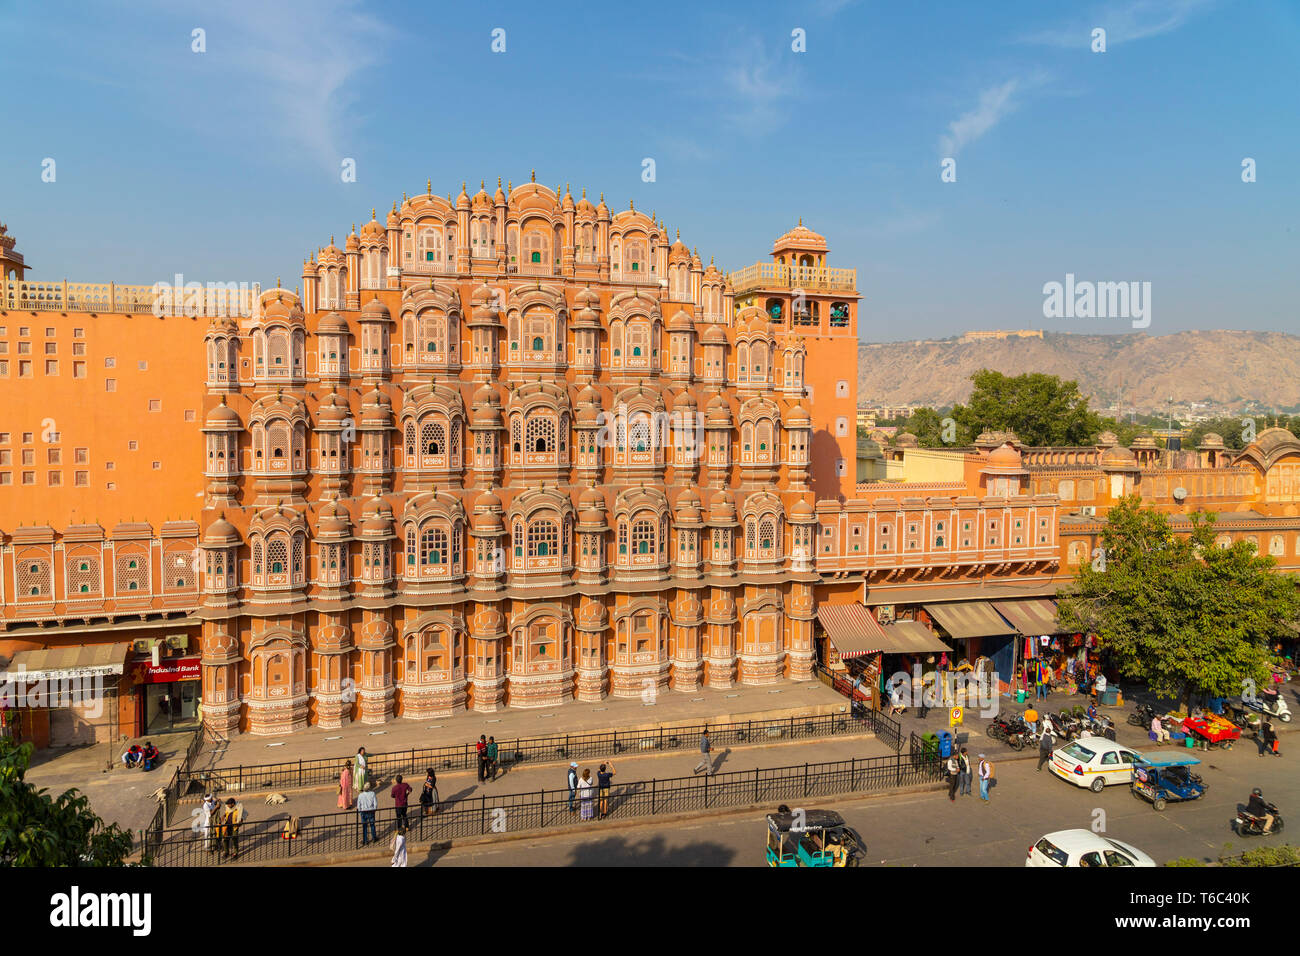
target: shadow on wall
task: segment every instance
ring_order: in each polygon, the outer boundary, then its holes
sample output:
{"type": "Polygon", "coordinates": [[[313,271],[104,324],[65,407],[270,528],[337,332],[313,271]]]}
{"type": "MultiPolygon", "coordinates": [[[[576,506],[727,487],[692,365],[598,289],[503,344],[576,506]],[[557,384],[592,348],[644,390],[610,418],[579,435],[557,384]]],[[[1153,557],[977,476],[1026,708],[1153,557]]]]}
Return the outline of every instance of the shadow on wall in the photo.
{"type": "Polygon", "coordinates": [[[837,498],[841,493],[843,479],[836,474],[836,461],[843,455],[830,429],[823,428],[813,433],[809,454],[810,468],[809,485],[816,499],[837,498]]]}

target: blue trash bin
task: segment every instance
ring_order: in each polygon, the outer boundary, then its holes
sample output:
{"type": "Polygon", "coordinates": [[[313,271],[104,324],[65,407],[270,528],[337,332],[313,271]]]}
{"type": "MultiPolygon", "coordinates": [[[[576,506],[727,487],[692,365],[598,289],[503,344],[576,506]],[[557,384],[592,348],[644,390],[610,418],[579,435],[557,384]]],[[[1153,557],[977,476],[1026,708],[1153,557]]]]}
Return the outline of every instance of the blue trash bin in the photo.
{"type": "Polygon", "coordinates": [[[952,734],[948,731],[942,731],[938,733],[939,745],[939,752],[941,759],[947,760],[952,755],[953,741],[952,734]]]}

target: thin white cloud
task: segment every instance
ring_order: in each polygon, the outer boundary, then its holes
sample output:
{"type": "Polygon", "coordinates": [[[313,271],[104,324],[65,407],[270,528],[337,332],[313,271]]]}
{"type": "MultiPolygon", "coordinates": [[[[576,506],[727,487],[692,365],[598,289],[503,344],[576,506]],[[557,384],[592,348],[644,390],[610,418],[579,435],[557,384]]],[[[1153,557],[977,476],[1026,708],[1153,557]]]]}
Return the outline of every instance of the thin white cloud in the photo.
{"type": "Polygon", "coordinates": [[[1074,18],[1071,22],[1033,33],[1021,38],[1021,42],[1061,47],[1088,47],[1092,41],[1091,31],[1098,27],[1105,29],[1107,46],[1136,41],[1175,31],[1193,18],[1212,9],[1219,0],[1134,0],[1128,3],[1113,3],[1100,7],[1091,15],[1074,18]]]}
{"type": "Polygon", "coordinates": [[[349,135],[356,123],[355,109],[357,98],[351,87],[356,77],[379,60],[392,31],[365,12],[356,0],[298,0],[282,4],[268,4],[252,0],[236,0],[209,8],[206,15],[209,53],[228,59],[244,81],[257,85],[266,109],[257,119],[266,131],[308,157],[337,171],[342,157],[356,155],[349,135]]]}
{"type": "Polygon", "coordinates": [[[795,78],[794,71],[755,37],[751,36],[729,44],[730,56],[722,66],[720,81],[725,116],[729,123],[738,129],[759,133],[769,132],[782,124],[786,117],[786,104],[793,93],[795,78]]]}
{"type": "Polygon", "coordinates": [[[999,85],[987,88],[981,92],[977,106],[963,114],[949,124],[948,131],[940,137],[940,147],[944,157],[954,157],[966,146],[980,139],[1018,106],[1015,95],[1023,82],[1018,78],[1013,78],[999,85]]]}

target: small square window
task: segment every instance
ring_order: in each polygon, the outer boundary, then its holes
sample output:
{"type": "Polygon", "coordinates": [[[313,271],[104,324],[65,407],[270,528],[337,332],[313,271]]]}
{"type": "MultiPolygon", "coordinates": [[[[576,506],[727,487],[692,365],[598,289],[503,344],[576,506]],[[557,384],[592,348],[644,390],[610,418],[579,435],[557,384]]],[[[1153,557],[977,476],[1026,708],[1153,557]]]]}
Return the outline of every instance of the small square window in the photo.
{"type": "Polygon", "coordinates": [[[189,422],[195,421],[196,415],[195,410],[191,409],[184,410],[184,421],[189,422]]]}
{"type": "Polygon", "coordinates": [[[36,473],[33,471],[24,471],[22,474],[22,485],[34,485],[36,481],[36,473]]]}
{"type": "Polygon", "coordinates": [[[56,487],[62,484],[60,471],[50,471],[48,474],[48,485],[52,487],[56,487]]]}
{"type": "Polygon", "coordinates": [[[87,367],[85,362],[80,362],[74,361],[73,366],[73,374],[75,379],[83,379],[87,377],[87,367]]]}
{"type": "Polygon", "coordinates": [[[87,487],[89,484],[89,471],[76,471],[74,477],[74,484],[78,487],[87,487]]]}
{"type": "Polygon", "coordinates": [[[128,450],[133,451],[138,450],[138,442],[135,440],[128,440],[128,450]]]}
{"type": "Polygon", "coordinates": [[[45,374],[50,375],[58,375],[58,360],[47,360],[45,363],[45,374]]]}
{"type": "Polygon", "coordinates": [[[56,334],[56,330],[52,327],[46,327],[45,332],[45,337],[49,338],[53,338],[56,334]]]}
{"type": "Polygon", "coordinates": [[[116,379],[105,379],[105,388],[106,392],[116,392],[116,379]]]}
{"type": "Polygon", "coordinates": [[[88,463],[88,448],[83,447],[74,449],[74,462],[80,464],[88,463]]]}
{"type": "Polygon", "coordinates": [[[84,328],[74,328],[73,333],[73,337],[77,339],[84,338],[84,328]]]}
{"type": "Polygon", "coordinates": [[[144,371],[148,369],[148,364],[146,360],[140,360],[138,363],[138,370],[144,371]]]}
{"type": "Polygon", "coordinates": [[[151,399],[149,402],[149,412],[161,412],[161,399],[151,399]]]}
{"type": "Polygon", "coordinates": [[[115,368],[115,357],[110,356],[106,356],[104,360],[104,368],[115,368]]]}
{"type": "Polygon", "coordinates": [[[50,355],[57,354],[57,343],[53,342],[47,342],[45,345],[45,354],[50,355]]]}
{"type": "Polygon", "coordinates": [[[111,491],[116,489],[116,485],[114,481],[109,481],[106,485],[107,490],[111,491]]]}
{"type": "Polygon", "coordinates": [[[161,461],[152,461],[152,470],[161,470],[161,461]]]}

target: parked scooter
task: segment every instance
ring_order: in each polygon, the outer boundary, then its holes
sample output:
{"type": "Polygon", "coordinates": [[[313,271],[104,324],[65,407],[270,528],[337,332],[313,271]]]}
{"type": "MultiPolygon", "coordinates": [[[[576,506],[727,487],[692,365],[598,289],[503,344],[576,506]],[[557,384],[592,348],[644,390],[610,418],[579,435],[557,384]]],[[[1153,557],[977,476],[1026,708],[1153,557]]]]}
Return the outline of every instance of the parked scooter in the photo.
{"type": "Polygon", "coordinates": [[[1291,713],[1286,699],[1274,688],[1267,688],[1260,693],[1258,697],[1247,698],[1243,696],[1243,704],[1263,714],[1267,714],[1284,722],[1291,722],[1291,713]]]}

